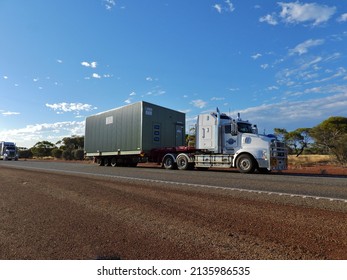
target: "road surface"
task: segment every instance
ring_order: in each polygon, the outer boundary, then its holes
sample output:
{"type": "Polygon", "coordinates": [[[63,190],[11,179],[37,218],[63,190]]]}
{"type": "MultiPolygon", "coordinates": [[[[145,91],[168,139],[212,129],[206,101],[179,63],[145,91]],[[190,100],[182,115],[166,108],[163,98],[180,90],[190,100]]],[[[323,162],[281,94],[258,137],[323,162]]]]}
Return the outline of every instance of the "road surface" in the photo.
{"type": "Polygon", "coordinates": [[[116,168],[74,163],[29,161],[8,162],[0,161],[0,259],[90,259],[105,258],[136,259],[347,259],[347,178],[280,175],[240,174],[235,172],[213,171],[172,171],[155,168],[116,168]]]}

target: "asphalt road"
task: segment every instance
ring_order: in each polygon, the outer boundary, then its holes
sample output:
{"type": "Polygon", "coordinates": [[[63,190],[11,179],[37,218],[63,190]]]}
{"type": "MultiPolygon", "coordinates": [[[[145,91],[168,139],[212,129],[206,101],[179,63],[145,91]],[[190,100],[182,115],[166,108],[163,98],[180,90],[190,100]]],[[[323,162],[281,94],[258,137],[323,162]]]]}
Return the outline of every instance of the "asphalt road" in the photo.
{"type": "Polygon", "coordinates": [[[63,173],[74,175],[87,176],[94,176],[116,180],[145,181],[150,182],[171,183],[196,187],[228,189],[238,191],[269,195],[309,198],[343,202],[347,203],[347,177],[335,177],[320,175],[315,176],[309,175],[295,175],[275,173],[273,174],[242,174],[232,170],[185,171],[175,170],[167,170],[154,166],[141,165],[135,168],[119,167],[101,167],[93,164],[44,161],[0,161],[0,167],[5,166],[30,170],[63,173]]]}

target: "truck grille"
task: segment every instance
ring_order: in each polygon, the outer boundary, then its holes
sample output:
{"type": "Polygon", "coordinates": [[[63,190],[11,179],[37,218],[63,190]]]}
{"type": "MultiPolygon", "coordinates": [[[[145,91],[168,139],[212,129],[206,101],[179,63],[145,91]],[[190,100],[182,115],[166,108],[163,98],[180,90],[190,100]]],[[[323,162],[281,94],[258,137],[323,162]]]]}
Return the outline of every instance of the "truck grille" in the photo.
{"type": "Polygon", "coordinates": [[[282,170],[287,169],[288,165],[288,152],[284,142],[273,141],[271,144],[270,149],[270,153],[271,160],[270,158],[271,165],[271,169],[278,170],[282,170]]]}

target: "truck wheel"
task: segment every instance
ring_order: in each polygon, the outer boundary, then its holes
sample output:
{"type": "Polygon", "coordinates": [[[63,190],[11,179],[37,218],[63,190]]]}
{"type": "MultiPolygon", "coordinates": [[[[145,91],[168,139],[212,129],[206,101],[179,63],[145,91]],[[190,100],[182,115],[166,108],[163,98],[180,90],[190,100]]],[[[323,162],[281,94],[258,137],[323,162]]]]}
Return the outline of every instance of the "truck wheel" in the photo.
{"type": "Polygon", "coordinates": [[[103,166],[104,164],[104,162],[102,158],[98,158],[97,161],[97,163],[99,166],[103,166]]]}
{"type": "Polygon", "coordinates": [[[245,155],[240,155],[237,161],[237,166],[238,170],[242,173],[253,173],[255,169],[255,164],[253,159],[250,155],[244,154],[245,155]]]}
{"type": "Polygon", "coordinates": [[[163,161],[163,165],[165,169],[173,169],[175,168],[175,164],[174,160],[172,156],[166,156],[163,161]]]}
{"type": "Polygon", "coordinates": [[[181,170],[185,170],[189,169],[190,165],[189,164],[189,160],[187,156],[183,154],[181,154],[177,156],[176,160],[178,169],[181,170]]]}

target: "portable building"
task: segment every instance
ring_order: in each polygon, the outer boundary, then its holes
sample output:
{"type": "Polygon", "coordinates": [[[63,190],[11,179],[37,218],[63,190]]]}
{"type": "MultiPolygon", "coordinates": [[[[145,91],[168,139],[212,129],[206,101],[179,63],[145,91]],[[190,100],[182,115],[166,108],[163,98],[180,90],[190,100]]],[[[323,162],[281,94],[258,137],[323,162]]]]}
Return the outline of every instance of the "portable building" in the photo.
{"type": "Polygon", "coordinates": [[[185,114],[181,112],[163,107],[143,101],[107,111],[86,118],[85,133],[85,151],[87,156],[135,155],[149,152],[152,148],[172,147],[185,145],[185,114]]]}

